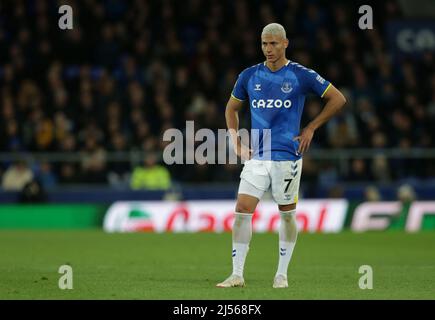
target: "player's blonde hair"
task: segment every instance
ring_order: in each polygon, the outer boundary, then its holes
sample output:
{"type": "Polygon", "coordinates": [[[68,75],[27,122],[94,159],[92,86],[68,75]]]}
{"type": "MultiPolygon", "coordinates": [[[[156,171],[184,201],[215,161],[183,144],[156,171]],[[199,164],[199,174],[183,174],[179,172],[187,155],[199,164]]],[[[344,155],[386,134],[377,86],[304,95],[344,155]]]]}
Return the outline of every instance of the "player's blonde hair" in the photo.
{"type": "Polygon", "coordinates": [[[269,35],[275,35],[282,36],[285,40],[286,36],[286,32],[284,28],[281,24],[275,23],[270,23],[264,27],[261,36],[268,34],[269,35]]]}

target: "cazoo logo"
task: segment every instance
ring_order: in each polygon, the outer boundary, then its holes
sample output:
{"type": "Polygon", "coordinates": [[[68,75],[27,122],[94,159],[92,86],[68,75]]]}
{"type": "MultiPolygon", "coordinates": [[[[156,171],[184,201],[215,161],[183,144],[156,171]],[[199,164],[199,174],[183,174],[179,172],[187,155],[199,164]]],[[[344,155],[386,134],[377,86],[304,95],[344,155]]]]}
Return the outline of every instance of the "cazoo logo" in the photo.
{"type": "Polygon", "coordinates": [[[256,99],[252,100],[251,104],[253,108],[279,108],[283,107],[286,108],[290,108],[292,104],[290,100],[282,100],[276,99],[278,100],[272,99],[266,99],[268,100],[261,99],[257,100],[256,99]]]}
{"type": "MultiPolygon", "coordinates": [[[[109,232],[224,232],[231,231],[234,223],[234,201],[226,200],[194,200],[190,201],[148,201],[116,202],[109,207],[104,219],[104,231],[109,232]]],[[[348,205],[346,200],[336,200],[321,199],[317,200],[307,200],[298,202],[298,209],[295,217],[300,231],[305,232],[338,232],[342,230],[348,205]]],[[[257,207],[253,214],[252,221],[252,230],[256,232],[279,232],[280,215],[273,201],[266,201],[257,207]]]]}

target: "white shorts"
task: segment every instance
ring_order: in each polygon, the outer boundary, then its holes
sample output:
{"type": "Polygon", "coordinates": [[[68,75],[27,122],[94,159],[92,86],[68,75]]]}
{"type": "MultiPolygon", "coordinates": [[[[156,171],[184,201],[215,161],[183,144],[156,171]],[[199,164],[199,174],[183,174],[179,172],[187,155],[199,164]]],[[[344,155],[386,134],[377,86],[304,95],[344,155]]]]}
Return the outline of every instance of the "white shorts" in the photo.
{"type": "Polygon", "coordinates": [[[238,192],[240,194],[247,194],[260,199],[271,186],[273,199],[280,205],[285,205],[297,203],[302,167],[302,159],[294,161],[282,161],[260,160],[251,159],[245,162],[243,169],[240,176],[241,179],[238,192]]]}

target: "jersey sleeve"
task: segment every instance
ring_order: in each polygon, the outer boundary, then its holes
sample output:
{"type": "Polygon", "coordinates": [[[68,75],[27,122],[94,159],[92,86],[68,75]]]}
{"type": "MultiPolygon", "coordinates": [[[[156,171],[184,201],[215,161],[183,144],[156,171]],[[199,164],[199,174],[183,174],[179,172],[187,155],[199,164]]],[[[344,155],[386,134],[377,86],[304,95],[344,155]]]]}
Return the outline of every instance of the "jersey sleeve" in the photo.
{"type": "Polygon", "coordinates": [[[248,97],[247,86],[246,81],[247,83],[247,78],[245,70],[244,72],[240,73],[232,91],[231,96],[237,100],[242,101],[246,100],[248,97]]]}
{"type": "Polygon", "coordinates": [[[322,77],[315,71],[310,69],[305,68],[299,71],[303,82],[303,85],[305,89],[305,93],[313,92],[318,95],[318,96],[323,97],[324,95],[330,87],[331,83],[322,77]]]}

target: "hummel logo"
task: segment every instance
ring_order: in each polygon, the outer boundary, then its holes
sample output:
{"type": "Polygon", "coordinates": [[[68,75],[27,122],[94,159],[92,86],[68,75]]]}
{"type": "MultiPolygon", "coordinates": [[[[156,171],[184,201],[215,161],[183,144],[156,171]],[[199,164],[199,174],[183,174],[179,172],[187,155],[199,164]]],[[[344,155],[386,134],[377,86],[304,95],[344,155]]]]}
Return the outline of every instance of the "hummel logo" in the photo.
{"type": "Polygon", "coordinates": [[[316,80],[318,81],[322,84],[324,84],[325,80],[324,78],[323,78],[319,75],[317,75],[316,80]]]}
{"type": "Polygon", "coordinates": [[[284,248],[280,248],[280,255],[283,256],[286,254],[286,249],[284,248]]]}
{"type": "Polygon", "coordinates": [[[232,257],[236,256],[236,250],[235,248],[232,252],[232,257]]]}
{"type": "Polygon", "coordinates": [[[261,91],[261,84],[255,84],[254,92],[255,91],[261,91]]]}

